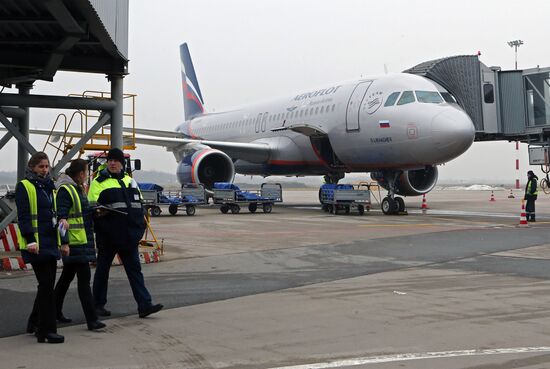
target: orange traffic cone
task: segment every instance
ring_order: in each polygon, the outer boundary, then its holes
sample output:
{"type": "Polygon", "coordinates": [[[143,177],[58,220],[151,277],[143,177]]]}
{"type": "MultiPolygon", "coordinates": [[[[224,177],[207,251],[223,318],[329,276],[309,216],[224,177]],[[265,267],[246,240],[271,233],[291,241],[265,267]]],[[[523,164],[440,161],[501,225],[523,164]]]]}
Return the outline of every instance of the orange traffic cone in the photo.
{"type": "Polygon", "coordinates": [[[421,204],[422,213],[425,214],[427,212],[428,208],[428,206],[426,200],[426,196],[427,195],[423,194],[422,205],[421,204]]]}
{"type": "Polygon", "coordinates": [[[491,192],[491,196],[489,201],[493,202],[496,201],[494,196],[494,192],[492,190],[491,192]]]}
{"type": "Polygon", "coordinates": [[[515,198],[515,195],[514,197],[513,192],[511,188],[510,190],[510,194],[508,196],[509,199],[511,199],[515,198]]]}
{"type": "Polygon", "coordinates": [[[524,201],[522,201],[522,207],[520,217],[520,222],[517,227],[526,228],[530,227],[528,223],[526,218],[525,207],[524,201]]]}

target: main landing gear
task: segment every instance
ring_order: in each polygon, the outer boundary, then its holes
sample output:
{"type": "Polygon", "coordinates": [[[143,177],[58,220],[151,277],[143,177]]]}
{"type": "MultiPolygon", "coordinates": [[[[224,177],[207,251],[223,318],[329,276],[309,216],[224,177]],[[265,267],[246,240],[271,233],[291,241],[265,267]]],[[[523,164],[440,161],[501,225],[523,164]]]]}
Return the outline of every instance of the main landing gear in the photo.
{"type": "Polygon", "coordinates": [[[400,197],[396,197],[395,195],[397,191],[397,181],[399,173],[395,172],[386,172],[383,178],[387,179],[387,183],[388,195],[382,200],[381,205],[382,212],[386,215],[407,215],[407,212],[404,200],[400,197]]]}

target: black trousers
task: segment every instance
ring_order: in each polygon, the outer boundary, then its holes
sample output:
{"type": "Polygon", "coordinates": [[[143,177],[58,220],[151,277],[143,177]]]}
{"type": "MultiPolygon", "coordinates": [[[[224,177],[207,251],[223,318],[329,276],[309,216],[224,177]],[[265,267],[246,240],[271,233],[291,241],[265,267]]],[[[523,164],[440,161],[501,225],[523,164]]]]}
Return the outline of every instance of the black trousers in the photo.
{"type": "Polygon", "coordinates": [[[526,203],[525,207],[526,215],[527,220],[534,220],[535,218],[535,205],[536,197],[527,197],[526,199],[526,203]]]}
{"type": "Polygon", "coordinates": [[[56,318],[56,312],[54,290],[56,275],[57,261],[52,258],[51,261],[36,263],[31,263],[38,282],[38,288],[36,297],[34,303],[33,309],[29,318],[29,323],[37,327],[37,333],[40,335],[45,335],[48,333],[57,333],[56,318]]]}
{"type": "Polygon", "coordinates": [[[140,263],[138,247],[136,246],[129,249],[120,249],[116,250],[109,247],[100,247],[98,250],[96,271],[94,275],[93,292],[95,306],[99,308],[104,307],[107,302],[107,292],[110,267],[115,256],[118,253],[125,270],[129,282],[133,293],[134,298],[138,306],[138,311],[141,312],[152,305],[152,299],[145,285],[140,263]]]}
{"type": "Polygon", "coordinates": [[[92,292],[90,286],[91,273],[89,263],[65,263],[61,275],[55,287],[56,313],[58,316],[62,315],[63,303],[65,296],[70,285],[76,274],[77,280],[77,284],[78,294],[85,317],[88,323],[97,321],[98,318],[94,306],[92,292]]]}

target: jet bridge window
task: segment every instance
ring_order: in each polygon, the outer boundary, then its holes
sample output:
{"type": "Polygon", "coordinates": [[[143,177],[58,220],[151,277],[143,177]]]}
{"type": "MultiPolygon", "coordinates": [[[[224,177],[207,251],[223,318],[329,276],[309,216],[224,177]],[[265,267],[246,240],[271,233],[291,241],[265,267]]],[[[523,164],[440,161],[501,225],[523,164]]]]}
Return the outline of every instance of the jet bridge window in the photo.
{"type": "Polygon", "coordinates": [[[394,105],[398,98],[400,94],[400,92],[394,92],[390,94],[386,100],[385,104],[384,105],[385,107],[392,106],[394,105]]]}
{"type": "Polygon", "coordinates": [[[423,103],[432,103],[436,104],[443,103],[443,99],[439,93],[435,91],[417,91],[419,90],[415,91],[415,92],[418,102],[423,103]]]}
{"type": "Polygon", "coordinates": [[[487,83],[483,85],[484,98],[484,102],[489,104],[490,103],[494,103],[494,89],[492,84],[488,83],[487,83]]]}
{"type": "Polygon", "coordinates": [[[398,105],[403,105],[415,102],[415,97],[413,92],[411,91],[404,91],[399,100],[397,104],[398,105]]]}

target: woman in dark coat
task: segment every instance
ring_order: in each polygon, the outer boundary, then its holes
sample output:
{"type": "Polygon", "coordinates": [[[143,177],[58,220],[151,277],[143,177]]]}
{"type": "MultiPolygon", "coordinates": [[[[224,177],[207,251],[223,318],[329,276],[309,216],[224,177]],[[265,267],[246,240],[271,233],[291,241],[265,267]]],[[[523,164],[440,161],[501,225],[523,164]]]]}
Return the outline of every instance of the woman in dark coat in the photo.
{"type": "Polygon", "coordinates": [[[67,232],[61,231],[61,248],[64,266],[59,280],[55,288],[57,315],[57,321],[65,323],[73,321],[62,314],[64,296],[76,274],[79,297],[89,331],[104,328],[105,324],[99,321],[95,309],[90,285],[91,273],[89,263],[96,260],[94,241],[92,217],[92,210],[89,205],[84,188],[88,175],[88,166],[86,161],[82,159],[77,159],[72,161],[65,174],[61,175],[56,183],[57,191],[57,210],[59,225],[67,232]]]}
{"type": "Polygon", "coordinates": [[[42,152],[37,152],[30,158],[25,179],[19,182],[16,187],[16,201],[18,216],[18,241],[24,262],[31,264],[38,282],[38,289],[33,309],[28,321],[27,333],[35,333],[38,342],[59,343],[64,342],[64,337],[57,334],[54,288],[56,274],[57,262],[60,256],[54,198],[54,184],[49,174],[49,160],[46,154],[42,152]]]}

